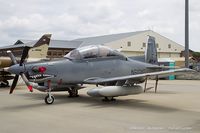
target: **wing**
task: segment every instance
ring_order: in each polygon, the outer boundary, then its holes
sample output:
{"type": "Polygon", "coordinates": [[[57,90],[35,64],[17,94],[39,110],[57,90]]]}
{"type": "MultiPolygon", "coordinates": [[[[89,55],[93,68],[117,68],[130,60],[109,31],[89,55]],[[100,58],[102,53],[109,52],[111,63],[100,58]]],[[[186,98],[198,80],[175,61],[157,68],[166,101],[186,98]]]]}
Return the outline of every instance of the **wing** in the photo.
{"type": "Polygon", "coordinates": [[[7,75],[11,75],[11,73],[4,71],[1,69],[0,70],[0,75],[2,76],[7,75]]]}
{"type": "Polygon", "coordinates": [[[106,78],[95,77],[89,78],[85,80],[84,79],[84,83],[93,84],[97,84],[109,82],[116,81],[126,80],[140,78],[148,76],[149,77],[153,76],[157,76],[162,75],[162,76],[173,75],[180,75],[187,74],[189,72],[195,72],[194,70],[186,68],[183,68],[179,69],[169,70],[154,72],[147,73],[132,75],[118,77],[106,78]]]}

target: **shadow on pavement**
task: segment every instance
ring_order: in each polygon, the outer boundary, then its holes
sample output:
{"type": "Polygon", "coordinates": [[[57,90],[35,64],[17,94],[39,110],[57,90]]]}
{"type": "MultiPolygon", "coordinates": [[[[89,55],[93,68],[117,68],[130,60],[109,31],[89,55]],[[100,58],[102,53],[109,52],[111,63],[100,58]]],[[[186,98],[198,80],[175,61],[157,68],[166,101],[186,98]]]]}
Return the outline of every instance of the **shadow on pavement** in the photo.
{"type": "Polygon", "coordinates": [[[2,107],[1,109],[8,111],[21,110],[33,108],[47,108],[51,109],[51,107],[55,107],[61,105],[67,106],[69,104],[78,104],[73,106],[80,106],[83,108],[99,109],[106,108],[111,108],[116,109],[120,108],[136,110],[140,110],[150,112],[156,112],[165,113],[169,112],[178,111],[178,109],[165,106],[166,105],[158,105],[150,103],[148,103],[148,100],[129,99],[125,99],[115,98],[118,100],[111,102],[104,102],[103,103],[102,98],[95,98],[84,95],[80,95],[79,97],[71,98],[68,97],[67,93],[65,94],[60,94],[54,93],[55,100],[53,104],[51,105],[46,105],[44,102],[44,98],[46,95],[47,94],[39,93],[35,93],[29,94],[31,93],[28,93],[24,94],[15,94],[19,96],[24,100],[30,101],[31,100],[35,101],[36,102],[31,102],[30,104],[26,102],[26,104],[20,105],[18,103],[18,105],[2,107]]]}

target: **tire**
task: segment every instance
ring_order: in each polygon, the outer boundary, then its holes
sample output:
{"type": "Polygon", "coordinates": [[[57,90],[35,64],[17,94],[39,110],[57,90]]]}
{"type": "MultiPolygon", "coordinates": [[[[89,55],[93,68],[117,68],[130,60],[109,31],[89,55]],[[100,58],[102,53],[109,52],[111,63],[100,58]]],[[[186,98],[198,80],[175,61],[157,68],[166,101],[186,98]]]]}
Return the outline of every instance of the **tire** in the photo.
{"type": "Polygon", "coordinates": [[[68,91],[69,95],[69,97],[78,97],[79,95],[78,94],[78,90],[77,89],[73,89],[68,91]]]}
{"type": "Polygon", "coordinates": [[[0,87],[9,87],[9,83],[6,79],[5,81],[1,82],[0,87]]]}
{"type": "Polygon", "coordinates": [[[9,83],[6,79],[6,81],[4,81],[5,85],[5,87],[9,87],[9,83]]]}
{"type": "Polygon", "coordinates": [[[51,94],[50,98],[51,97],[50,99],[48,94],[45,98],[45,103],[49,105],[49,104],[53,104],[54,100],[54,98],[51,94]]]}

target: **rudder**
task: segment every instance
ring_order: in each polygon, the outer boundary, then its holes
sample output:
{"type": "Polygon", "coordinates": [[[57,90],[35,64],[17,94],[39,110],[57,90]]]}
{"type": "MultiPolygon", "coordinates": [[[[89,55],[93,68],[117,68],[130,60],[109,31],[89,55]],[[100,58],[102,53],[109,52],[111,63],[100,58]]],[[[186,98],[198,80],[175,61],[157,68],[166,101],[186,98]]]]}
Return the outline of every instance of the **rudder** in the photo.
{"type": "Polygon", "coordinates": [[[149,36],[147,45],[145,53],[145,61],[146,63],[155,64],[157,65],[158,64],[157,51],[155,40],[155,37],[151,36],[149,36]]]}

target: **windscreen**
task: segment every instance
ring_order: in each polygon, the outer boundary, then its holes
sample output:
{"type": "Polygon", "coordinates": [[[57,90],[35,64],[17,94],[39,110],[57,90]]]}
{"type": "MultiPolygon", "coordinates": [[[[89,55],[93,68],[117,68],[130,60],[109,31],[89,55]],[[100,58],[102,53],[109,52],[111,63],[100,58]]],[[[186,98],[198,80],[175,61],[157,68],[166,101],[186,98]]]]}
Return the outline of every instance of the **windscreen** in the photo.
{"type": "Polygon", "coordinates": [[[73,50],[70,52],[65,56],[66,58],[79,60],[82,59],[97,58],[102,58],[114,56],[123,56],[120,52],[113,50],[112,49],[105,46],[100,46],[102,45],[96,46],[97,45],[92,45],[90,46],[80,47],[80,48],[73,50]]]}

